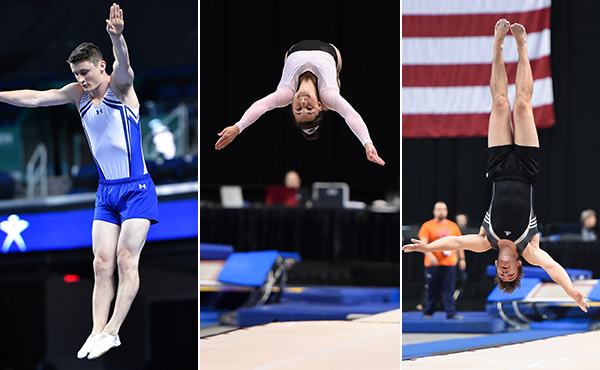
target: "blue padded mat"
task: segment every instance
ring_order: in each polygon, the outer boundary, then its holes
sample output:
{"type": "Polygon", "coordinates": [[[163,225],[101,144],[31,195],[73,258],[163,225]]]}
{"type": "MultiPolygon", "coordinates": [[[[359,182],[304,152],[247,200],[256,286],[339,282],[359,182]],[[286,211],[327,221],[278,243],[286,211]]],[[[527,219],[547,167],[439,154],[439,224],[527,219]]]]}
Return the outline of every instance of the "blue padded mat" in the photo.
{"type": "Polygon", "coordinates": [[[497,285],[488,296],[487,299],[488,302],[506,301],[521,300],[525,299],[528,294],[541,282],[540,278],[523,277],[521,280],[521,287],[516,289],[510,294],[503,293],[497,285]]]}
{"type": "Polygon", "coordinates": [[[233,246],[229,245],[218,244],[206,243],[200,243],[200,260],[224,260],[235,251],[234,250],[233,246]]]}
{"type": "Polygon", "coordinates": [[[597,283],[592,289],[588,295],[588,299],[596,301],[600,301],[600,284],[597,283]]]}
{"type": "Polygon", "coordinates": [[[316,302],[320,303],[349,305],[366,303],[370,302],[375,303],[399,303],[399,288],[387,288],[383,287],[379,288],[343,287],[345,288],[335,287],[314,287],[297,288],[291,287],[285,291],[281,298],[282,302],[316,302]]]}
{"type": "Polygon", "coordinates": [[[282,258],[287,259],[291,258],[292,259],[296,260],[296,262],[298,262],[302,261],[301,257],[298,253],[292,252],[279,251],[279,254],[282,258]]]}
{"type": "Polygon", "coordinates": [[[264,324],[276,321],[297,321],[320,320],[345,320],[349,314],[375,314],[400,309],[399,303],[369,303],[358,305],[343,305],[321,304],[298,302],[289,302],[291,303],[272,304],[239,309],[237,313],[237,325],[244,327],[264,324]]]}
{"type": "Polygon", "coordinates": [[[458,314],[464,317],[462,320],[454,319],[446,319],[446,312],[435,312],[432,318],[426,319],[421,312],[414,311],[412,312],[402,312],[402,331],[408,333],[447,333],[451,332],[456,333],[496,333],[506,331],[506,324],[502,319],[490,315],[485,312],[459,312],[458,314]]]}
{"type": "Polygon", "coordinates": [[[221,311],[217,310],[201,309],[200,312],[200,327],[205,327],[218,325],[219,323],[219,315],[221,311]]]}
{"type": "Polygon", "coordinates": [[[593,322],[591,319],[562,319],[558,320],[552,321],[533,322],[529,325],[531,330],[577,330],[582,332],[589,331],[593,322]]]}
{"type": "Polygon", "coordinates": [[[237,314],[238,326],[250,326],[263,324],[275,321],[337,320],[345,320],[349,314],[375,314],[392,310],[400,309],[399,288],[377,287],[364,288],[360,287],[288,287],[282,297],[280,304],[270,304],[248,308],[241,308],[237,314]]]}
{"type": "Polygon", "coordinates": [[[582,330],[527,330],[515,332],[502,333],[463,339],[455,339],[422,343],[402,345],[402,360],[421,357],[465,351],[480,348],[486,348],[530,341],[583,332],[582,330]]]}
{"type": "MultiPolygon", "coordinates": [[[[552,278],[549,276],[547,272],[540,267],[530,266],[523,266],[524,277],[533,278],[538,278],[545,282],[553,282],[552,278]]],[[[592,272],[593,271],[589,270],[567,268],[565,269],[571,280],[575,280],[592,279],[592,272]]],[[[491,277],[496,277],[496,265],[486,265],[486,274],[491,277]]]]}
{"type": "Polygon", "coordinates": [[[279,254],[277,251],[272,250],[270,251],[262,251],[252,252],[234,253],[229,256],[219,275],[217,280],[223,283],[234,284],[244,286],[248,286],[259,287],[263,285],[269,271],[275,262],[279,254]]]}

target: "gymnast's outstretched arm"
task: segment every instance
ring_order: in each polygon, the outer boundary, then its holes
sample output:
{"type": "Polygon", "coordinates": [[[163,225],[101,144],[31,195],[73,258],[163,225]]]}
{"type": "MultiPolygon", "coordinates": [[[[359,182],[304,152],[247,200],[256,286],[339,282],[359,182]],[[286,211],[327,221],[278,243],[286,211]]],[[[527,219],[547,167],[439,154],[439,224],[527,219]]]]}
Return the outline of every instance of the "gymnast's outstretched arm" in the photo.
{"type": "Polygon", "coordinates": [[[219,150],[225,147],[234,140],[236,136],[253,123],[265,113],[275,108],[288,106],[292,102],[293,96],[293,91],[288,87],[282,86],[272,93],[252,104],[236,124],[227,127],[218,134],[220,138],[215,145],[215,149],[219,150]]]}
{"type": "Polygon", "coordinates": [[[469,250],[475,252],[484,252],[492,248],[486,238],[485,230],[482,227],[479,234],[473,234],[458,236],[447,236],[439,239],[431,243],[427,244],[420,240],[411,238],[412,244],[403,245],[402,249],[405,253],[416,252],[414,251],[425,253],[438,251],[465,250],[469,250]]]}
{"type": "Polygon", "coordinates": [[[0,92],[0,102],[20,107],[34,108],[37,107],[44,107],[60,105],[71,103],[76,104],[82,93],[82,87],[77,83],[69,83],[61,88],[42,91],[32,90],[24,90],[4,91],[0,92]]]}
{"type": "Polygon", "coordinates": [[[326,89],[320,92],[321,101],[327,108],[337,112],[343,117],[351,130],[357,137],[366,149],[366,153],[368,160],[381,165],[386,163],[379,157],[370,137],[368,129],[364,121],[360,115],[339,93],[337,89],[326,89]]]}
{"type": "Polygon", "coordinates": [[[574,288],[571,280],[564,268],[551,257],[548,253],[538,247],[537,243],[530,243],[524,251],[522,255],[524,259],[532,265],[542,267],[556,283],[558,283],[565,291],[579,306],[586,313],[589,305],[585,302],[585,295],[580,291],[574,288]]]}

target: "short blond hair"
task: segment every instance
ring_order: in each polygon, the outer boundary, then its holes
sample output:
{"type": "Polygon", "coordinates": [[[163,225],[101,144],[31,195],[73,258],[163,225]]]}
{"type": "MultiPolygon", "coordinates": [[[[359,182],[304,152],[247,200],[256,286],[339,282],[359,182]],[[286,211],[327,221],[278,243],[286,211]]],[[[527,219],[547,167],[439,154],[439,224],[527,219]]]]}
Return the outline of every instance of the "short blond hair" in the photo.
{"type": "Polygon", "coordinates": [[[592,216],[596,216],[596,212],[594,210],[590,209],[585,209],[587,210],[582,211],[580,217],[580,221],[583,222],[584,222],[584,220],[592,216]]]}

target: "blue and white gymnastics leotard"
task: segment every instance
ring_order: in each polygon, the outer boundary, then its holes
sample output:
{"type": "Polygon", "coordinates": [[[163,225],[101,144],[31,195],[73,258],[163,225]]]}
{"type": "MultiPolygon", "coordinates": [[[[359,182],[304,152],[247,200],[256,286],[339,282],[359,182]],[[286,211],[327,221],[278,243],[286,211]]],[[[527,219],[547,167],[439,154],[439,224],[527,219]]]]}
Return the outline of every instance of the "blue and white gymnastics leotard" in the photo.
{"type": "Polygon", "coordinates": [[[79,109],[83,126],[93,158],[96,163],[101,179],[110,180],[141,176],[148,173],[145,163],[142,150],[139,114],[139,108],[131,109],[118,100],[109,86],[107,91],[99,106],[93,105],[88,92],[84,92],[80,102],[79,109]]]}
{"type": "Polygon", "coordinates": [[[94,219],[105,221],[120,225],[126,220],[132,218],[147,218],[152,223],[158,222],[158,211],[156,190],[147,170],[142,150],[139,109],[132,109],[124,105],[114,94],[109,86],[99,106],[93,105],[88,92],[84,92],[80,101],[79,110],[84,131],[86,135],[91,152],[99,172],[100,182],[97,193],[94,219]]]}

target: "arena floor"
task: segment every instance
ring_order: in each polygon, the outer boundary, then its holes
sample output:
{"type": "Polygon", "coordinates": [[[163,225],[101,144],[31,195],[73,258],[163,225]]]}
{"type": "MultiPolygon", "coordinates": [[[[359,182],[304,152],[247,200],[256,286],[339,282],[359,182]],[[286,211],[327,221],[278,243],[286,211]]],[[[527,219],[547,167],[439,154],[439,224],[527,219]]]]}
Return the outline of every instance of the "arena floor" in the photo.
{"type": "Polygon", "coordinates": [[[417,358],[402,362],[402,369],[433,369],[490,370],[494,369],[511,370],[550,370],[567,369],[590,370],[599,368],[600,358],[600,350],[598,346],[600,339],[600,331],[574,334],[491,348],[443,355],[417,358]]]}
{"type": "Polygon", "coordinates": [[[283,369],[287,370],[322,369],[373,369],[384,370],[399,369],[401,365],[401,339],[400,309],[351,321],[324,321],[278,322],[248,328],[200,339],[200,369],[207,370],[283,369]]]}

